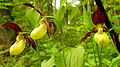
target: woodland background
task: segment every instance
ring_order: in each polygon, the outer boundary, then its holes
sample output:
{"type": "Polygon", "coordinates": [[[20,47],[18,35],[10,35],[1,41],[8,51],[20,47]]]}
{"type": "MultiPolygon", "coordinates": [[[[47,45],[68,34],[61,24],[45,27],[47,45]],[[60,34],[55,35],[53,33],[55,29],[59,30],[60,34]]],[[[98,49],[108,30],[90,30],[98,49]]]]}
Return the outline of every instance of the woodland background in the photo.
{"type": "MultiPolygon", "coordinates": [[[[0,67],[39,67],[41,64],[41,67],[100,67],[100,64],[102,64],[102,67],[118,67],[120,62],[120,57],[115,45],[114,44],[109,34],[110,33],[106,33],[109,35],[110,39],[110,44],[103,47],[97,47],[93,39],[93,34],[87,38],[85,42],[80,43],[80,39],[88,32],[93,28],[95,27],[92,22],[91,16],[96,9],[97,5],[95,4],[94,0],[73,0],[69,1],[65,0],[0,0],[0,24],[2,24],[8,22],[13,22],[19,25],[23,31],[30,32],[36,27],[39,25],[39,21],[42,17],[34,10],[31,8],[24,6],[23,3],[29,3],[33,4],[36,8],[40,8],[39,9],[44,16],[51,16],[55,18],[54,21],[57,27],[57,30],[55,34],[54,34],[49,38],[47,34],[42,38],[36,41],[38,50],[37,52],[32,48],[26,48],[22,53],[17,56],[0,55],[0,67]],[[97,49],[103,51],[99,52],[101,56],[98,56],[98,53],[97,49]],[[60,5],[58,8],[59,3],[60,1],[60,5]]],[[[113,29],[117,32],[115,33],[120,33],[120,1],[118,0],[102,0],[104,7],[113,27],[109,30],[113,29]]],[[[0,48],[1,52],[2,51],[6,49],[0,48]]],[[[119,34],[119,38],[120,40],[120,36],[119,34]]]]}

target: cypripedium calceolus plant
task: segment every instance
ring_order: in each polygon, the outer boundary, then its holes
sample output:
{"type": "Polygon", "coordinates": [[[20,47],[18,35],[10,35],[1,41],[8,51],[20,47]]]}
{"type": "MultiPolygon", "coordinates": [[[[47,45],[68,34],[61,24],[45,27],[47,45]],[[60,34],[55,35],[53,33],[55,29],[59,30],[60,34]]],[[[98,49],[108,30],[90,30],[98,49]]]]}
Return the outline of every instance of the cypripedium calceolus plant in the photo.
{"type": "MultiPolygon", "coordinates": [[[[54,17],[46,16],[42,18],[39,22],[40,24],[37,28],[33,29],[33,30],[30,35],[31,38],[35,40],[38,39],[39,39],[44,36],[45,36],[46,32],[50,38],[51,34],[54,34],[56,30],[56,26],[54,22],[48,18],[52,18],[54,17]],[[54,32],[52,32],[52,24],[54,28],[54,32]]],[[[23,3],[23,5],[30,7],[37,11],[40,15],[41,16],[43,16],[41,12],[31,4],[27,3],[23,3]]]]}
{"type": "Polygon", "coordinates": [[[9,22],[11,23],[6,23],[1,26],[6,27],[8,27],[15,31],[17,35],[16,40],[12,46],[11,46],[9,51],[10,55],[17,55],[21,53],[21,51],[22,53],[25,48],[26,44],[32,45],[32,46],[36,51],[36,46],[34,40],[32,38],[28,37],[29,36],[23,33],[23,32],[17,24],[13,23],[9,22]]]}
{"type": "Polygon", "coordinates": [[[81,40],[81,41],[85,41],[84,40],[88,38],[86,37],[89,37],[91,33],[96,33],[94,34],[94,38],[95,42],[99,45],[102,45],[109,44],[109,38],[107,34],[104,32],[109,32],[106,27],[103,27],[104,22],[105,24],[105,19],[104,12],[98,8],[97,9],[92,16],[92,20],[94,25],[96,25],[96,27],[94,28],[84,36],[81,40]]]}

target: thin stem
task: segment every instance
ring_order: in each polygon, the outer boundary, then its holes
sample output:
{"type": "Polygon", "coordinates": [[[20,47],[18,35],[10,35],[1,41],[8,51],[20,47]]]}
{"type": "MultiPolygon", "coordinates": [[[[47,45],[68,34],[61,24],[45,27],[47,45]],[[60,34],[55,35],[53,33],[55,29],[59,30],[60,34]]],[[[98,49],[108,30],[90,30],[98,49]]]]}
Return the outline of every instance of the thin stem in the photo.
{"type": "Polygon", "coordinates": [[[102,67],[102,57],[103,49],[103,45],[100,46],[100,52],[99,50],[100,55],[101,65],[102,67]]]}
{"type": "Polygon", "coordinates": [[[30,35],[30,33],[28,32],[21,32],[20,34],[30,35]]]}
{"type": "MultiPolygon", "coordinates": [[[[41,67],[41,57],[39,49],[38,51],[39,46],[37,49],[36,53],[37,52],[39,59],[39,61],[38,66],[41,67]]],[[[36,40],[37,46],[38,44],[36,40]]]]}
{"type": "Polygon", "coordinates": [[[102,67],[102,63],[100,54],[97,42],[96,44],[98,56],[99,62],[100,60],[99,66],[102,67]]]}
{"type": "Polygon", "coordinates": [[[61,30],[61,41],[62,47],[63,53],[62,51],[63,55],[63,59],[65,66],[66,67],[67,67],[66,63],[65,54],[64,47],[65,49],[64,44],[64,38],[63,34],[64,36],[62,29],[61,30]]]}
{"type": "Polygon", "coordinates": [[[44,16],[43,19],[48,18],[55,19],[55,17],[51,16],[44,16]]]}
{"type": "Polygon", "coordinates": [[[42,67],[41,66],[41,59],[40,52],[37,51],[37,53],[39,57],[39,61],[38,66],[42,67]]]}
{"type": "Polygon", "coordinates": [[[96,64],[97,67],[97,62],[95,54],[95,50],[94,47],[95,47],[93,42],[92,40],[93,51],[95,60],[94,58],[94,60],[96,64]]]}

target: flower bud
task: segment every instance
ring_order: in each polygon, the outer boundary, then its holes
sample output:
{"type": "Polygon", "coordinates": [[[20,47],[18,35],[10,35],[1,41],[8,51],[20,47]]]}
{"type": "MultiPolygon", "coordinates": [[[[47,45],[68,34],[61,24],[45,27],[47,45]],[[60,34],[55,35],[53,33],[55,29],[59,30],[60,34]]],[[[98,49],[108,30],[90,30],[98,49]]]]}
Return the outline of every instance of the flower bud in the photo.
{"type": "Polygon", "coordinates": [[[38,27],[33,30],[30,35],[31,38],[35,40],[35,39],[39,39],[44,36],[45,36],[45,35],[47,31],[47,25],[44,23],[42,24],[38,27]]]}
{"type": "Polygon", "coordinates": [[[18,55],[19,54],[25,49],[26,41],[25,39],[18,35],[16,39],[16,41],[10,48],[10,55],[18,55]]]}
{"type": "Polygon", "coordinates": [[[95,32],[94,38],[95,42],[99,45],[104,45],[107,44],[105,45],[109,44],[109,38],[107,34],[103,32],[101,33],[97,32],[96,34],[95,32]]]}

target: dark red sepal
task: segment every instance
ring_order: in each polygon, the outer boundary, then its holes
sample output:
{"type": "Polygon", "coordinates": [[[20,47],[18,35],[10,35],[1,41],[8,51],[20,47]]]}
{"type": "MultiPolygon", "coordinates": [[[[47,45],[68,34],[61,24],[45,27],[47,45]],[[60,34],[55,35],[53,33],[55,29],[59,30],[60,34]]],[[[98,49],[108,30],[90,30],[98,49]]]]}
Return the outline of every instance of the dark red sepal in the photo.
{"type": "Polygon", "coordinates": [[[42,13],[36,8],[31,4],[27,3],[23,3],[23,5],[33,8],[35,9],[33,10],[36,10],[42,17],[42,13]]]}
{"type": "Polygon", "coordinates": [[[22,32],[21,28],[16,24],[11,22],[7,23],[1,25],[4,27],[9,27],[13,30],[18,33],[18,32],[22,32]]]}
{"type": "Polygon", "coordinates": [[[94,28],[89,32],[82,38],[80,42],[85,41],[91,34],[92,33],[96,33],[97,32],[97,28],[94,28]]]}
{"type": "Polygon", "coordinates": [[[53,34],[56,32],[57,28],[55,23],[53,22],[51,22],[54,28],[53,34]]]}
{"type": "Polygon", "coordinates": [[[104,33],[105,32],[109,32],[109,31],[106,27],[102,27],[104,33]]]}
{"type": "Polygon", "coordinates": [[[84,41],[90,36],[92,32],[88,32],[81,40],[80,42],[84,41]]]}
{"type": "Polygon", "coordinates": [[[33,8],[35,7],[31,4],[27,3],[23,3],[23,5],[28,6],[32,8],[33,8]]]}
{"type": "Polygon", "coordinates": [[[96,25],[97,27],[97,25],[101,25],[105,23],[105,15],[103,11],[98,8],[97,9],[92,16],[92,20],[95,26],[96,25]]]}
{"type": "Polygon", "coordinates": [[[57,27],[56,26],[54,22],[48,19],[45,19],[44,22],[47,26],[47,33],[49,37],[56,32],[57,27]],[[54,28],[53,33],[52,30],[52,24],[54,28]]]}
{"type": "Polygon", "coordinates": [[[36,47],[36,45],[33,39],[29,37],[28,39],[29,43],[32,47],[33,48],[36,50],[37,50],[36,47]]]}
{"type": "Polygon", "coordinates": [[[28,44],[32,46],[32,49],[33,47],[36,51],[36,45],[33,39],[24,34],[22,34],[26,40],[28,44]]]}

